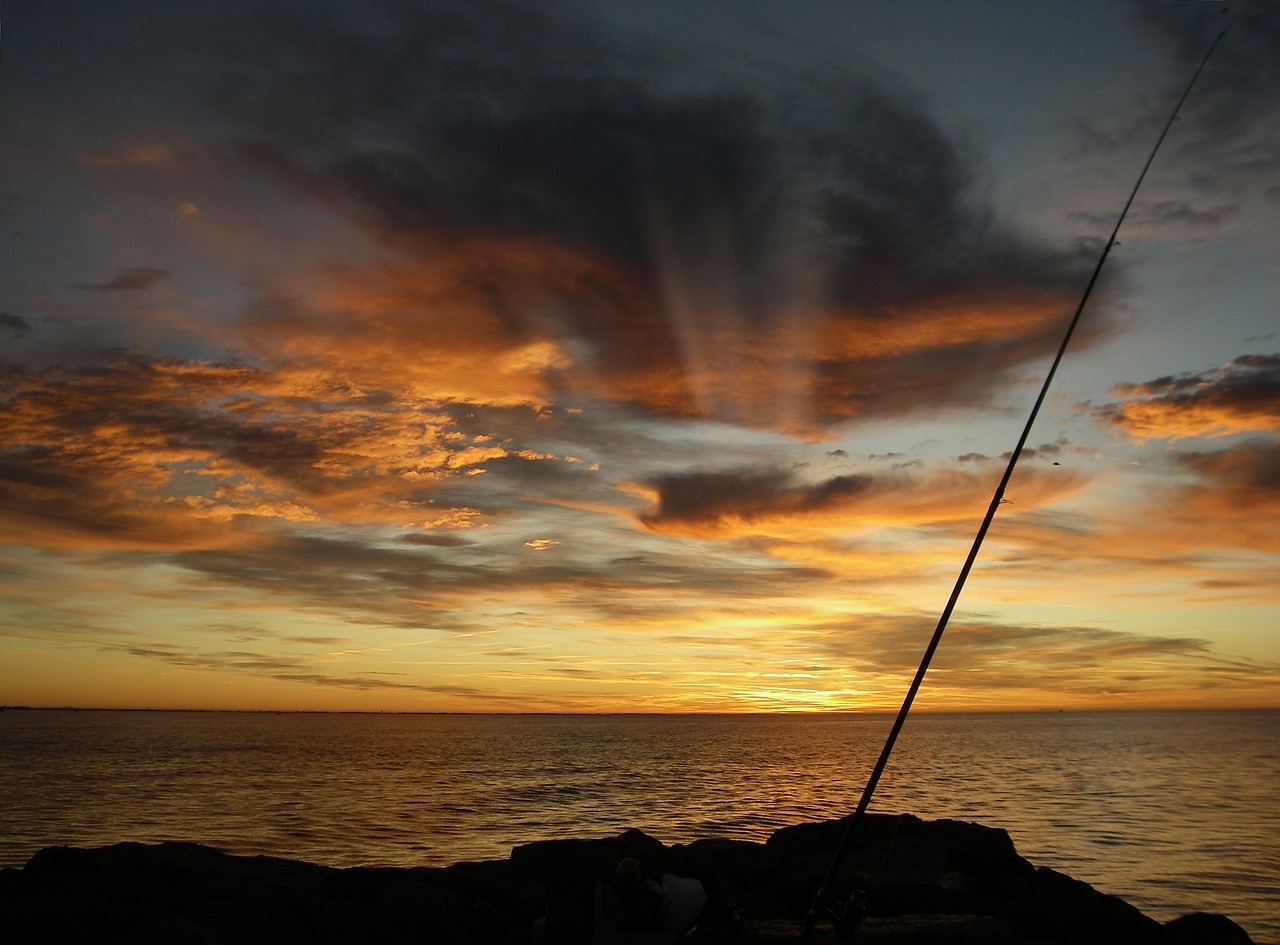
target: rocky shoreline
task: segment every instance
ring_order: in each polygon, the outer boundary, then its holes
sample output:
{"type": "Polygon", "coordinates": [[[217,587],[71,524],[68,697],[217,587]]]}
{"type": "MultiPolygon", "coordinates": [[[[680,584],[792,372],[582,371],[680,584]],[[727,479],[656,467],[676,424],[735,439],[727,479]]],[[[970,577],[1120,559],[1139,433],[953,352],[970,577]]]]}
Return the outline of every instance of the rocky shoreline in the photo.
{"type": "MultiPolygon", "coordinates": [[[[36,853],[22,870],[0,870],[0,919],[8,942],[183,943],[254,945],[258,943],[491,943],[511,945],[539,940],[549,901],[569,880],[609,880],[622,860],[635,857],[650,870],[700,879],[709,895],[705,921],[691,942],[798,943],[804,917],[844,830],[844,820],[784,827],[763,843],[718,839],[668,846],[636,829],[611,838],[542,841],[515,847],[508,859],[432,868],[359,867],[342,869],[264,856],[233,856],[193,843],[121,844],[95,849],[52,847],[36,853]]],[[[865,914],[851,941],[899,945],[1088,943],[1094,945],[1248,945],[1245,931],[1224,916],[1195,914],[1161,924],[1119,899],[1100,893],[1085,883],[1021,858],[1005,830],[960,821],[924,821],[910,815],[871,815],[840,877],[844,888],[865,890],[865,914]]],[[[823,922],[813,942],[837,941],[830,923],[823,922]]],[[[609,941],[656,941],[660,939],[620,937],[609,941]]]]}

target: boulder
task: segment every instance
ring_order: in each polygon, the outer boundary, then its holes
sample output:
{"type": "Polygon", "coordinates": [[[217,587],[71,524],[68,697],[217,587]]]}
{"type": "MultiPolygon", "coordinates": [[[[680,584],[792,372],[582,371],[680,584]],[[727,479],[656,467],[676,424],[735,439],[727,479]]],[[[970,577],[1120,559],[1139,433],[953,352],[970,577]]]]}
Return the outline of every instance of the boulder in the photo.
{"type": "Polygon", "coordinates": [[[1245,930],[1225,916],[1217,914],[1192,913],[1165,923],[1165,945],[1250,945],[1251,940],[1245,930]]]}

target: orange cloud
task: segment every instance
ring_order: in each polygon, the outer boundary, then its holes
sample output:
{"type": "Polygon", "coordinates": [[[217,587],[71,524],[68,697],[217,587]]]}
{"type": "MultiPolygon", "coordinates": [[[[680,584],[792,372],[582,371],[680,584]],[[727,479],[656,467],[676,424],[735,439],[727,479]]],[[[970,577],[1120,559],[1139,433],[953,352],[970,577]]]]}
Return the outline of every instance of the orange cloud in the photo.
{"type": "Polygon", "coordinates": [[[465,241],[448,247],[424,247],[414,265],[388,263],[367,268],[337,267],[318,277],[287,284],[255,306],[246,325],[250,346],[297,372],[299,384],[342,383],[371,394],[387,391],[424,400],[469,402],[505,406],[546,404],[552,386],[573,371],[592,371],[590,346],[575,340],[572,305],[582,305],[586,296],[608,310],[631,290],[614,272],[582,255],[545,245],[465,241]]]}
{"type": "Polygon", "coordinates": [[[995,294],[960,300],[938,299],[907,310],[893,305],[872,316],[858,314],[828,323],[821,337],[814,342],[812,357],[853,361],[882,358],[895,358],[921,352],[992,343],[1007,343],[1013,339],[1039,336],[1065,328],[1064,299],[1045,293],[1018,293],[1014,298],[995,294]]]}
{"type": "Polygon", "coordinates": [[[1140,384],[1117,385],[1116,392],[1130,399],[1096,408],[1095,416],[1119,432],[1136,439],[1150,439],[1203,436],[1215,437],[1242,432],[1280,432],[1280,355],[1245,355],[1216,370],[1166,377],[1140,384]]]}
{"type": "Polygon", "coordinates": [[[972,408],[990,398],[1004,372],[1051,348],[1065,324],[1065,300],[1048,293],[1014,293],[1010,296],[925,300],[916,306],[866,310],[798,307],[784,318],[755,319],[742,312],[665,313],[669,324],[653,326],[654,337],[634,347],[632,359],[611,364],[609,372],[566,380],[573,388],[596,396],[636,403],[676,417],[701,417],[753,427],[771,428],[808,438],[823,438],[831,423],[863,415],[943,410],[959,401],[972,408]],[[985,372],[973,371],[975,360],[984,364],[985,372]]]}
{"type": "Polygon", "coordinates": [[[462,429],[457,410],[419,390],[393,389],[367,393],[338,369],[289,363],[280,368],[190,363],[171,360],[120,362],[76,371],[11,369],[6,378],[10,392],[0,419],[0,499],[6,531],[37,543],[61,544],[77,540],[109,546],[221,546],[234,541],[235,526],[246,519],[417,524],[438,520],[447,510],[428,507],[423,491],[433,483],[483,470],[488,463],[512,457],[523,463],[564,463],[551,454],[520,448],[483,430],[462,429]],[[50,527],[32,525],[47,518],[50,527]]]}
{"type": "Polygon", "coordinates": [[[1175,546],[1188,545],[1205,549],[1220,548],[1280,555],[1280,531],[1275,527],[1280,517],[1280,442],[1256,441],[1218,452],[1188,452],[1177,456],[1178,463],[1198,476],[1197,482],[1169,490],[1167,507],[1162,530],[1169,533],[1168,539],[1175,546]]]}

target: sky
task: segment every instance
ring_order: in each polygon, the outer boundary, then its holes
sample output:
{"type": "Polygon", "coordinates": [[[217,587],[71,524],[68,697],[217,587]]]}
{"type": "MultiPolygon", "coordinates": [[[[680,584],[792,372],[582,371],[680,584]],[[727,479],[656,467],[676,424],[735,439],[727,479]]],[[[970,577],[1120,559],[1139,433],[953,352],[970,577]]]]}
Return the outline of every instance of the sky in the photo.
{"type": "Polygon", "coordinates": [[[1163,125],[1216,34],[1226,30],[1143,183],[1056,377],[915,705],[922,711],[1280,706],[1280,3],[887,0],[492,2],[13,2],[0,26],[0,705],[464,712],[730,712],[895,709],[903,697],[1090,274],[1163,125]]]}

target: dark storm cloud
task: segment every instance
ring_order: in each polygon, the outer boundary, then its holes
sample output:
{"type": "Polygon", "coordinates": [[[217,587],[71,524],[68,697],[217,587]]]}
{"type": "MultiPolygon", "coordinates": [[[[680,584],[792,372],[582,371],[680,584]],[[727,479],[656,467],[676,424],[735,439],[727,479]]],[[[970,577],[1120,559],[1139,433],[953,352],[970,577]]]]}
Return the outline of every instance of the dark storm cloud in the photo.
{"type": "Polygon", "coordinates": [[[169,273],[165,270],[148,267],[131,267],[119,270],[113,278],[101,283],[78,283],[77,287],[87,291],[102,292],[135,292],[147,289],[168,277],[169,273]]]}
{"type": "MultiPolygon", "coordinates": [[[[1064,308],[1078,289],[1089,260],[1039,247],[1003,230],[969,190],[976,168],[911,98],[861,79],[820,80],[779,70],[730,81],[692,62],[666,72],[578,26],[513,5],[439,2],[341,10],[328,19],[276,17],[226,42],[236,62],[218,93],[219,107],[239,125],[239,151],[250,162],[361,218],[393,246],[419,254],[504,243],[549,246],[605,262],[619,281],[557,286],[555,310],[524,304],[528,280],[547,279],[546,273],[508,273],[481,252],[463,281],[506,317],[511,332],[559,332],[590,343],[596,365],[609,377],[680,362],[681,337],[668,318],[676,295],[715,344],[718,314],[731,309],[736,334],[770,343],[799,308],[822,320],[825,350],[793,353],[814,375],[812,411],[820,422],[868,410],[893,411],[935,404],[944,394],[981,400],[1008,370],[1051,349],[1059,325],[1016,320],[1017,307],[1064,308]],[[1005,327],[982,338],[939,338],[918,348],[914,328],[908,354],[883,354],[873,342],[881,326],[939,307],[983,308],[1005,327]]],[[[689,412],[687,393],[650,400],[661,409],[689,412]]]]}
{"type": "Polygon", "coordinates": [[[657,510],[640,517],[645,524],[654,528],[682,523],[713,525],[727,518],[749,521],[780,515],[786,516],[825,511],[842,501],[865,492],[873,485],[872,477],[862,475],[837,476],[816,484],[802,483],[790,471],[773,469],[739,469],[741,470],[696,472],[658,477],[648,483],[657,493],[657,510]]]}

